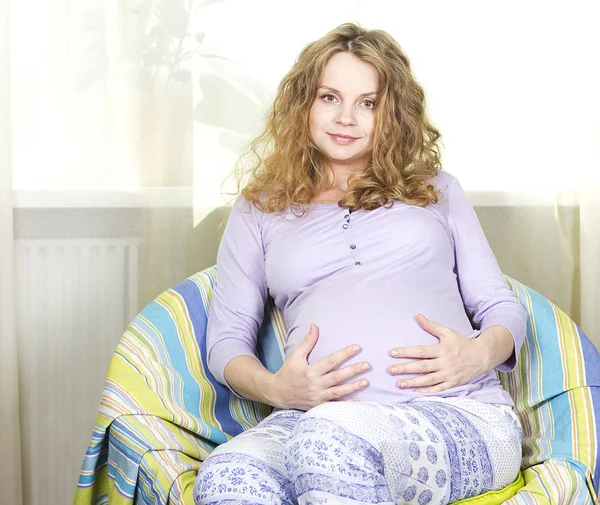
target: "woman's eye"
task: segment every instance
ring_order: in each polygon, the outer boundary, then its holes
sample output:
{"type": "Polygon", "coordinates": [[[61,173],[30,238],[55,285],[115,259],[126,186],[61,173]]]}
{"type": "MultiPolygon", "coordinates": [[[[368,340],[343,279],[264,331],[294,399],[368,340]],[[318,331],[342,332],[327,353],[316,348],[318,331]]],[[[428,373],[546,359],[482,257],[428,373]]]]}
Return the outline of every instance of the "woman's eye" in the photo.
{"type": "Polygon", "coordinates": [[[323,99],[327,102],[331,102],[335,101],[335,97],[332,95],[330,94],[326,94],[322,96],[322,100],[323,99]]]}
{"type": "Polygon", "coordinates": [[[368,99],[363,102],[366,108],[372,109],[375,107],[375,103],[374,100],[370,99],[368,99]]]}

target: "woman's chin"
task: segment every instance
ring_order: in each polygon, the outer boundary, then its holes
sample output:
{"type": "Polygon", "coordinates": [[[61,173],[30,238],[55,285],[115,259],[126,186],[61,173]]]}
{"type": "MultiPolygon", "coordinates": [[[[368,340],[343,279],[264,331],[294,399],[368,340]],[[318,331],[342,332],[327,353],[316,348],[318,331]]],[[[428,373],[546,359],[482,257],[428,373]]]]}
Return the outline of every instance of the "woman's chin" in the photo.
{"type": "Polygon", "coordinates": [[[350,150],[340,149],[335,150],[331,150],[325,151],[325,157],[328,163],[333,164],[342,164],[340,163],[348,164],[350,163],[358,165],[367,165],[369,157],[365,157],[362,153],[350,152],[350,150]]]}

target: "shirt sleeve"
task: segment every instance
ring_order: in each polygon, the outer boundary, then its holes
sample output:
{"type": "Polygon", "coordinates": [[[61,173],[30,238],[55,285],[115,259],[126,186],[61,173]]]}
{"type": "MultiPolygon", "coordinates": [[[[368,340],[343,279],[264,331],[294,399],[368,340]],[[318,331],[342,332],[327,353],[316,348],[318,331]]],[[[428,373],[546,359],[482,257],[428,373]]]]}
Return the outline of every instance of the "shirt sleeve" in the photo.
{"type": "Polygon", "coordinates": [[[228,387],[234,395],[240,397],[226,381],[224,375],[224,369],[228,362],[235,357],[243,355],[250,356],[258,360],[256,353],[257,334],[264,316],[264,308],[267,297],[267,288],[264,270],[264,251],[261,232],[254,207],[241,197],[234,204],[218,250],[216,279],[213,291],[213,298],[208,317],[206,341],[208,368],[218,382],[228,387]]]}
{"type": "Polygon", "coordinates": [[[506,282],[485,236],[473,207],[469,202],[458,180],[454,179],[448,189],[449,201],[449,210],[448,219],[454,242],[457,277],[466,312],[475,327],[483,332],[488,326],[497,325],[505,327],[512,335],[514,342],[514,351],[509,359],[496,367],[499,371],[508,372],[515,368],[517,355],[526,335],[527,313],[506,282]]]}

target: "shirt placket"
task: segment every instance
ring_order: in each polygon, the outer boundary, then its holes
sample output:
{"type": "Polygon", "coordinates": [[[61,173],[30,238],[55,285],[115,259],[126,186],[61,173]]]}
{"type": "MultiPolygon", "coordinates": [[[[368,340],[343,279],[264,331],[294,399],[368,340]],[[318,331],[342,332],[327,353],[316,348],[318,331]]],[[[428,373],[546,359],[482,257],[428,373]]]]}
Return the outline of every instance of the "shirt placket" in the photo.
{"type": "Polygon", "coordinates": [[[356,240],[354,236],[352,224],[352,217],[351,212],[347,209],[343,209],[343,218],[341,222],[341,227],[343,232],[347,247],[349,248],[351,257],[353,262],[355,266],[361,266],[362,264],[360,257],[360,251],[358,251],[358,246],[356,240]]]}

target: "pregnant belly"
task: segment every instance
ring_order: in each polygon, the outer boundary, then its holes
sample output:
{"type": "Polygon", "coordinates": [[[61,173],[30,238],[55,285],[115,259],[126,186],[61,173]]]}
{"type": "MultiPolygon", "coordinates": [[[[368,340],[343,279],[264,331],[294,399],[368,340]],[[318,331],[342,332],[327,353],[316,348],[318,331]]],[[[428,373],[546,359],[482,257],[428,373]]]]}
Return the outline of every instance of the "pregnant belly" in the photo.
{"type": "Polygon", "coordinates": [[[350,380],[363,376],[369,380],[369,389],[360,394],[362,400],[382,401],[381,398],[403,393],[395,386],[399,379],[414,377],[414,375],[391,376],[387,371],[389,366],[413,359],[393,358],[388,354],[392,348],[398,347],[439,344],[438,338],[421,328],[416,320],[416,315],[420,312],[430,319],[446,325],[465,335],[473,337],[475,333],[465,312],[460,295],[447,295],[448,290],[423,291],[409,290],[402,292],[396,288],[385,293],[385,286],[380,284],[372,290],[350,287],[346,290],[336,290],[335,294],[323,292],[314,293],[300,304],[301,308],[288,323],[289,332],[285,350],[287,356],[307,334],[311,323],[315,323],[319,329],[319,338],[308,358],[309,364],[313,364],[350,345],[357,344],[362,347],[359,353],[341,364],[340,368],[365,361],[370,362],[371,370],[350,380]]]}
{"type": "MultiPolygon", "coordinates": [[[[324,359],[338,351],[354,344],[360,345],[361,351],[343,364],[342,366],[368,361],[374,371],[386,371],[388,366],[410,360],[393,358],[388,354],[393,347],[421,345],[433,345],[440,343],[438,339],[421,328],[412,317],[400,317],[396,314],[394,318],[378,319],[366,314],[362,316],[354,313],[352,317],[345,316],[339,319],[334,312],[329,312],[326,317],[322,316],[315,323],[319,329],[319,336],[316,344],[308,357],[309,365],[324,359]]],[[[287,355],[308,332],[310,321],[307,325],[301,324],[290,334],[286,348],[287,355]]]]}
{"type": "MultiPolygon", "coordinates": [[[[398,388],[399,380],[413,378],[419,374],[405,374],[391,375],[387,369],[392,365],[414,360],[402,358],[393,358],[388,354],[392,347],[415,345],[435,345],[439,343],[438,339],[420,328],[414,320],[402,321],[396,320],[400,326],[391,327],[387,324],[375,323],[370,325],[357,321],[352,325],[341,324],[323,319],[319,329],[319,339],[308,357],[308,364],[315,364],[351,344],[360,344],[361,351],[342,363],[338,368],[342,368],[367,361],[372,369],[354,376],[340,384],[351,382],[364,378],[369,381],[368,386],[349,395],[363,401],[390,402],[405,402],[423,395],[410,388],[398,388]]],[[[476,389],[480,386],[474,385],[463,387],[464,393],[476,389]]],[[[306,335],[307,332],[299,332],[299,341],[306,335]]],[[[450,390],[441,395],[445,396],[455,394],[450,390]]],[[[468,336],[473,337],[479,332],[472,332],[468,336]]],[[[294,350],[290,345],[288,352],[294,350]]],[[[295,339],[290,334],[290,340],[295,339]]]]}

